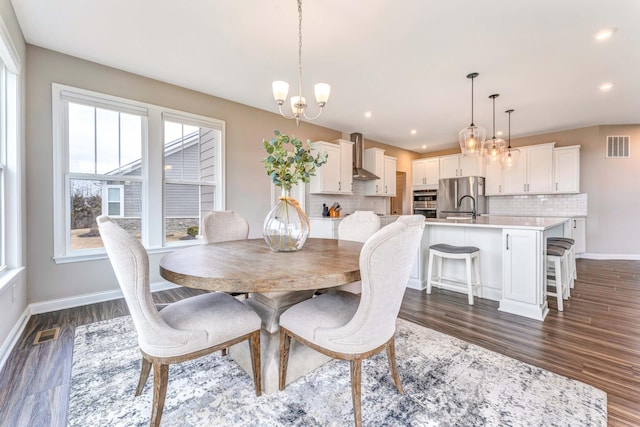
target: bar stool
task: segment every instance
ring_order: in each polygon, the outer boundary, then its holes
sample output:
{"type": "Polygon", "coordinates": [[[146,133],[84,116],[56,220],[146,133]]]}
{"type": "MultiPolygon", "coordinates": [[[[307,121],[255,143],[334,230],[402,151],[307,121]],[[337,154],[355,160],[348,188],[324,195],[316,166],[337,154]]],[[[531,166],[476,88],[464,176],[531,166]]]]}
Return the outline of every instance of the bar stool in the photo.
{"type": "Polygon", "coordinates": [[[570,284],[570,288],[574,288],[574,280],[577,279],[577,273],[575,251],[575,240],[571,238],[563,237],[549,237],[546,242],[555,242],[562,241],[570,244],[571,246],[569,252],[569,259],[570,275],[573,279],[570,284]]]}
{"type": "Polygon", "coordinates": [[[474,297],[473,286],[478,287],[478,296],[481,297],[481,282],[480,277],[479,248],[471,246],[456,246],[445,244],[435,244],[430,246],[429,256],[427,289],[427,294],[431,293],[432,284],[443,285],[447,285],[443,280],[456,283],[467,284],[468,301],[469,305],[474,305],[474,297]],[[466,266],[466,281],[454,278],[447,278],[443,277],[443,259],[464,259],[466,266]],[[434,271],[433,266],[435,256],[438,257],[438,266],[437,271],[438,275],[434,278],[433,275],[434,271]],[[472,264],[474,264],[476,283],[472,283],[472,264]]]}
{"type": "Polygon", "coordinates": [[[566,284],[563,280],[563,276],[564,276],[562,267],[563,257],[566,261],[566,251],[563,247],[548,245],[547,248],[547,265],[551,265],[553,269],[553,274],[547,273],[547,285],[555,287],[555,292],[549,292],[547,289],[547,295],[556,297],[558,311],[563,311],[563,301],[565,294],[565,290],[566,284]]]}
{"type": "Polygon", "coordinates": [[[573,245],[565,241],[561,240],[552,240],[554,241],[547,240],[547,248],[552,247],[558,247],[566,250],[561,260],[562,274],[563,282],[565,286],[564,290],[565,292],[565,300],[570,296],[570,290],[573,286],[574,279],[573,274],[571,260],[571,256],[570,256],[573,245]]]}

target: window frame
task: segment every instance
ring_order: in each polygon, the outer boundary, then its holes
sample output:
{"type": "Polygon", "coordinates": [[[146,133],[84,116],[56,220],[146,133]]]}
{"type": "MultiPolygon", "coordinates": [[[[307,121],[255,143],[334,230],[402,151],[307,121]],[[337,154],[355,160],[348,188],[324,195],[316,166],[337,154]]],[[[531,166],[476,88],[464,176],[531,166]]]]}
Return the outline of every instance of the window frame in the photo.
{"type": "MultiPolygon", "coordinates": [[[[171,251],[177,246],[173,243],[168,246],[165,240],[164,219],[164,122],[166,117],[196,125],[220,130],[220,142],[217,147],[215,191],[216,196],[214,202],[215,209],[225,210],[225,121],[92,91],[73,87],[52,82],[52,107],[54,155],[53,162],[54,230],[54,260],[57,264],[106,258],[104,247],[91,249],[70,250],[70,191],[68,142],[66,138],[68,118],[65,102],[78,102],[97,107],[143,116],[142,131],[143,136],[142,143],[141,176],[108,175],[102,177],[111,181],[138,181],[142,184],[141,217],[141,241],[149,253],[159,253],[171,251]]],[[[91,179],[102,175],[85,174],[86,178],[91,179]]],[[[83,174],[73,174],[73,178],[82,178],[83,174]]],[[[189,241],[185,244],[191,245],[201,241],[189,241]]]]}
{"type": "Polygon", "coordinates": [[[124,204],[124,185],[108,184],[103,186],[102,207],[102,212],[110,212],[109,206],[113,203],[119,203],[119,214],[117,215],[109,214],[109,216],[114,217],[124,217],[124,211],[125,213],[124,204]],[[110,189],[119,189],[119,197],[117,201],[112,200],[111,201],[109,197],[110,193],[110,189]]]}
{"type": "Polygon", "coordinates": [[[22,186],[22,135],[20,131],[20,114],[21,60],[2,17],[0,16],[0,144],[0,293],[14,280],[15,276],[24,267],[23,263],[22,222],[23,213],[22,186]]]}

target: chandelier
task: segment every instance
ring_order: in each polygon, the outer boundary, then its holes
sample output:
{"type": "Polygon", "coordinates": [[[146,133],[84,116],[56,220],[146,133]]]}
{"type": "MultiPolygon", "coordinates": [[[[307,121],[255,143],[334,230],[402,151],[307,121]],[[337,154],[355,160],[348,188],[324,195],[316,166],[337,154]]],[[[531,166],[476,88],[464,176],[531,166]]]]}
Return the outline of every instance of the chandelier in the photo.
{"type": "Polygon", "coordinates": [[[469,73],[466,77],[470,79],[472,83],[471,100],[471,124],[459,132],[459,141],[462,153],[464,155],[481,153],[486,137],[486,132],[484,128],[476,126],[473,122],[473,80],[480,74],[476,73],[469,73]]]}
{"type": "Polygon", "coordinates": [[[487,141],[484,145],[483,154],[488,162],[496,164],[500,161],[502,152],[506,145],[506,141],[500,138],[496,138],[495,133],[495,100],[500,94],[493,94],[488,97],[493,100],[493,135],[491,139],[487,141]]]}
{"type": "Polygon", "coordinates": [[[286,100],[289,88],[289,84],[284,81],[275,81],[272,83],[273,95],[278,105],[280,114],[284,117],[290,119],[295,119],[298,126],[302,117],[308,120],[314,120],[320,116],[330,94],[330,85],[326,83],[317,83],[314,87],[316,101],[321,110],[314,116],[307,115],[306,110],[307,105],[304,97],[302,97],[302,0],[297,0],[298,8],[298,96],[292,96],[290,100],[291,106],[292,114],[288,114],[284,112],[282,106],[286,100]]]}
{"type": "Polygon", "coordinates": [[[511,113],[515,110],[511,109],[505,111],[509,115],[508,136],[508,147],[504,149],[501,158],[501,163],[503,168],[510,169],[516,167],[520,154],[520,149],[512,148],[510,144],[510,119],[511,113]]]}

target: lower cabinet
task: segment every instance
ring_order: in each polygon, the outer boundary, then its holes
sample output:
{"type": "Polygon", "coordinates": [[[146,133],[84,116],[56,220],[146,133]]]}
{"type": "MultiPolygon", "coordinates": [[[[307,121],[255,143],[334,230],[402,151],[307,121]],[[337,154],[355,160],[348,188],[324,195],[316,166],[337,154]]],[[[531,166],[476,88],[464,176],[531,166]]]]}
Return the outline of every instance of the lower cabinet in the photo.
{"type": "Polygon", "coordinates": [[[503,229],[502,235],[503,243],[503,276],[502,297],[500,303],[500,309],[504,311],[516,312],[525,310],[543,305],[545,296],[541,283],[543,283],[543,269],[541,255],[542,235],[540,231],[517,229],[503,229]]]}
{"type": "Polygon", "coordinates": [[[571,218],[571,238],[575,239],[574,246],[576,254],[580,254],[586,252],[586,218],[583,217],[571,218]]]}
{"type": "Polygon", "coordinates": [[[310,231],[309,238],[321,238],[338,239],[338,228],[341,218],[309,218],[310,226],[310,231]]]}

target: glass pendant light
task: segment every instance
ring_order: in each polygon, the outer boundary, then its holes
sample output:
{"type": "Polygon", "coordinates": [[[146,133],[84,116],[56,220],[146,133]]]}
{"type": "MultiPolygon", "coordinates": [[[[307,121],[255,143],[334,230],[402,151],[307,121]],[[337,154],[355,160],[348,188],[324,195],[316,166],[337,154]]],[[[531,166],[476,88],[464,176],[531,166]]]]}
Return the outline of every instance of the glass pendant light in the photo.
{"type": "Polygon", "coordinates": [[[505,111],[509,115],[508,146],[507,148],[503,150],[501,161],[502,167],[507,169],[511,169],[516,167],[519,159],[520,153],[520,149],[512,148],[510,144],[510,121],[511,113],[515,110],[510,109],[505,111]]]}
{"type": "Polygon", "coordinates": [[[506,146],[506,141],[501,138],[496,138],[495,133],[495,100],[500,94],[493,94],[488,97],[493,100],[493,134],[492,138],[485,143],[483,153],[487,161],[494,164],[500,161],[502,152],[506,146]]]}
{"type": "Polygon", "coordinates": [[[476,126],[473,122],[473,80],[480,74],[476,73],[469,73],[466,77],[470,79],[472,83],[471,100],[471,124],[459,132],[459,141],[461,150],[463,155],[473,155],[480,154],[482,151],[486,137],[486,132],[484,128],[476,126]]]}

